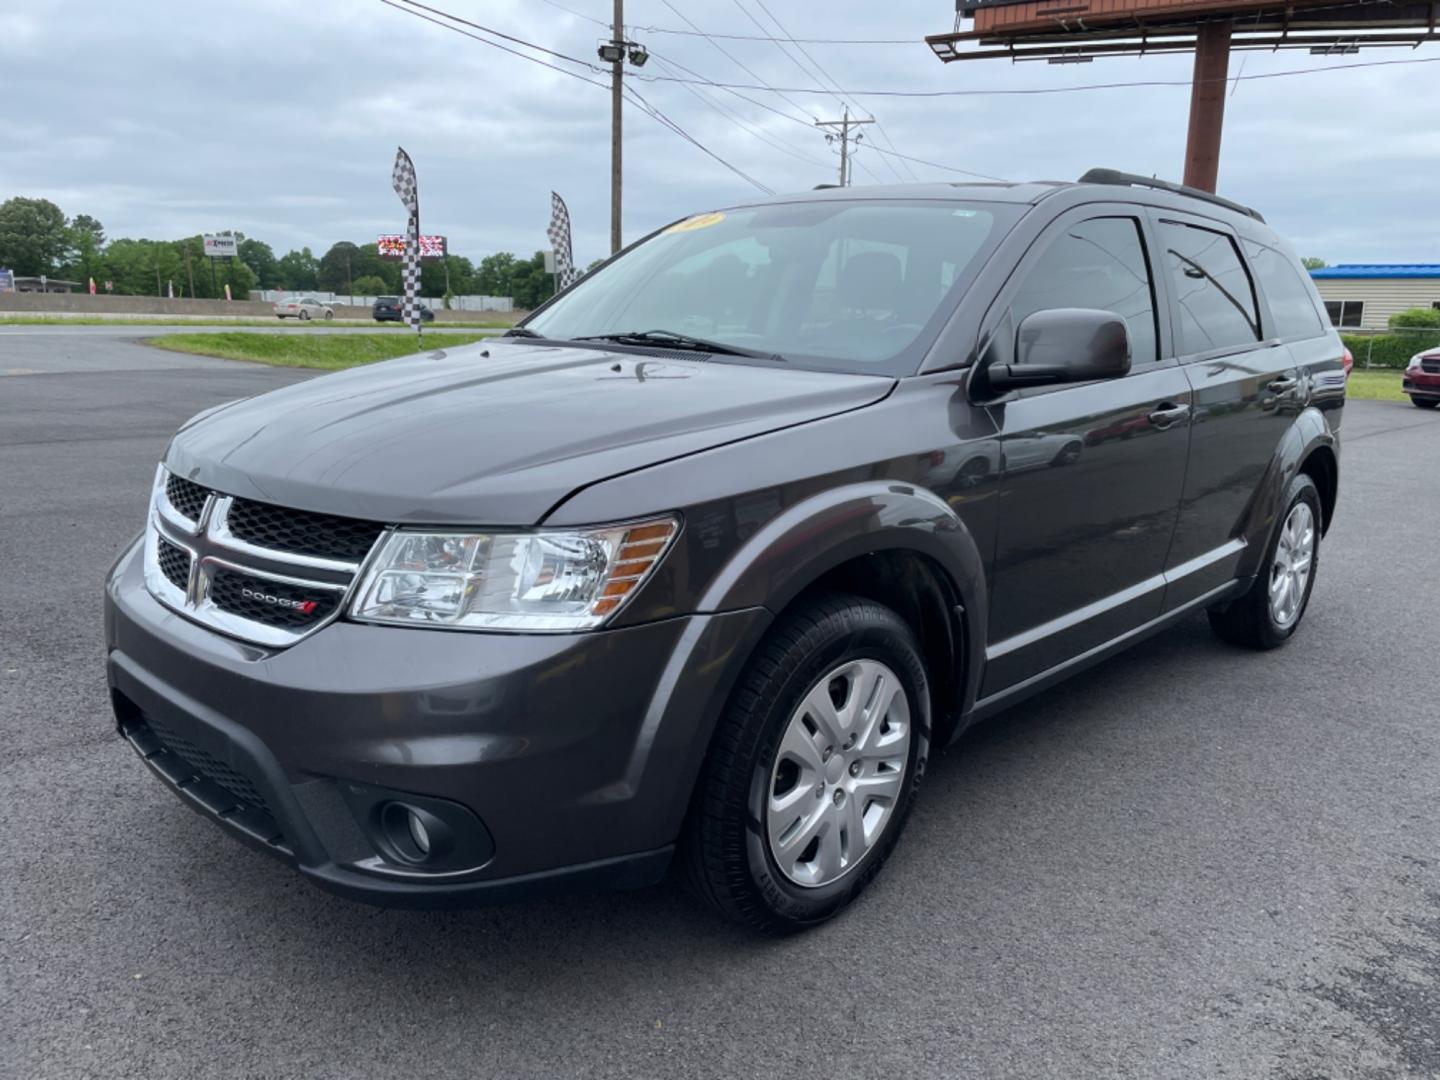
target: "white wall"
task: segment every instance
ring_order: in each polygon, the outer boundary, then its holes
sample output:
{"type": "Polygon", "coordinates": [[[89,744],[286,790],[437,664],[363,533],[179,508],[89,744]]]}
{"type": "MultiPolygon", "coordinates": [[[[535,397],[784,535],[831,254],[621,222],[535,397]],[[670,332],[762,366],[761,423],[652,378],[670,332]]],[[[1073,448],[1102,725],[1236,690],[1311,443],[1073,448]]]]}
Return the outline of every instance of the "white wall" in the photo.
{"type": "MultiPolygon", "coordinates": [[[[471,296],[451,296],[451,310],[509,312],[514,311],[512,297],[471,296]]],[[[291,299],[310,297],[327,304],[352,304],[351,295],[311,290],[298,290],[282,292],[278,290],[259,290],[250,294],[272,303],[282,298],[291,299]]],[[[444,300],[440,297],[421,297],[422,302],[434,311],[444,310],[444,300]]],[[[371,306],[377,297],[355,294],[352,301],[355,306],[371,306]]]]}
{"type": "Polygon", "coordinates": [[[1349,279],[1317,278],[1314,282],[1322,299],[1327,301],[1342,300],[1358,300],[1364,303],[1360,328],[1380,330],[1387,329],[1390,315],[1414,308],[1430,308],[1433,303],[1440,302],[1440,278],[1349,279]]]}

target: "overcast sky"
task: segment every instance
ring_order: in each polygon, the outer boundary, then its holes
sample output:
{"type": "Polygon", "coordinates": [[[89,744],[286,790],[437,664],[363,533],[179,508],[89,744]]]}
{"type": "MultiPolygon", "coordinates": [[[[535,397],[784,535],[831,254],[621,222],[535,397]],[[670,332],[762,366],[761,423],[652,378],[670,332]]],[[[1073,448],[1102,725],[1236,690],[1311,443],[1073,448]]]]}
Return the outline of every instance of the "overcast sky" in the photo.
{"type": "MultiPolygon", "coordinates": [[[[168,238],[231,227],[271,243],[278,253],[307,244],[318,255],[339,238],[363,241],[404,226],[389,180],[395,145],[404,144],[418,166],[424,231],[448,234],[452,251],[477,258],[496,249],[528,253],[544,247],[551,187],[569,202],[580,265],[608,252],[609,90],[559,74],[369,0],[259,0],[224,5],[182,0],[29,0],[0,13],[0,58],[8,102],[0,113],[0,199],[17,194],[50,198],[68,214],[90,213],[111,235],[168,238]]],[[[1257,206],[1304,253],[1336,261],[1440,261],[1440,62],[1243,81],[1228,100],[1220,193],[1257,206]]],[[[908,155],[1000,177],[1071,179],[1095,164],[1180,178],[1189,87],[1165,86],[1014,96],[850,99],[878,117],[894,147],[908,155]]],[[[765,0],[794,37],[910,39],[904,46],[808,45],[809,52],[845,90],[997,90],[1135,80],[1189,80],[1190,57],[1122,58],[1069,67],[989,61],[942,65],[919,39],[952,25],[952,0],[899,0],[817,4],[812,0],[765,0]]],[[[777,192],[834,180],[834,154],[806,118],[839,116],[840,101],[821,93],[744,92],[790,115],[789,119],[707,87],[702,94],[745,122],[715,110],[683,84],[636,81],[640,93],[716,154],[777,192]]],[[[766,19],[754,0],[629,0],[626,20],[655,56],[638,76],[665,75],[664,59],[721,82],[753,83],[736,58],[772,87],[811,87],[817,82],[771,42],[723,41],[733,60],[704,38],[662,31],[687,27],[678,11],[709,33],[759,34],[747,14],[766,19]]],[[[636,108],[626,107],[625,238],[685,214],[741,202],[760,192],[636,108]]],[[[592,58],[602,27],[539,0],[431,0],[435,6],[573,56],[592,58]]],[[[1440,58],[1440,46],[1321,59],[1302,51],[1243,55],[1245,76],[1374,59],[1440,58]]],[[[896,179],[882,154],[862,148],[855,183],[896,179]]],[[[583,17],[609,18],[609,0],[563,0],[583,17]]],[[[914,163],[921,179],[962,179],[958,174],[914,163]]]]}

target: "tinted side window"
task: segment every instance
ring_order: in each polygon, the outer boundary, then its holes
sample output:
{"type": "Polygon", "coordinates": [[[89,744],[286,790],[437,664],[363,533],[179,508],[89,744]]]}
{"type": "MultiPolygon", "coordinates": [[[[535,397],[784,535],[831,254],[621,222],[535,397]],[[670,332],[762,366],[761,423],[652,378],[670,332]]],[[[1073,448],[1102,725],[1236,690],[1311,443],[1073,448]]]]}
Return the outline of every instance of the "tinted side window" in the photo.
{"type": "Polygon", "coordinates": [[[1275,325],[1275,333],[1282,338],[1319,336],[1324,329],[1311,297],[1309,288],[1290,258],[1280,251],[1253,242],[1246,245],[1250,262],[1265,294],[1275,325]]]}
{"type": "Polygon", "coordinates": [[[1183,355],[1258,342],[1260,335],[1256,300],[1253,286],[1233,240],[1226,234],[1199,227],[1161,221],[1159,228],[1178,316],[1179,352],[1183,355]]]}
{"type": "Polygon", "coordinates": [[[1148,260],[1137,220],[1130,218],[1095,218],[1068,227],[1053,242],[1027,274],[1010,308],[1015,326],[1035,311],[1057,308],[1086,308],[1112,311],[1125,319],[1129,330],[1133,364],[1152,362],[1158,358],[1154,293],[1148,260]]]}

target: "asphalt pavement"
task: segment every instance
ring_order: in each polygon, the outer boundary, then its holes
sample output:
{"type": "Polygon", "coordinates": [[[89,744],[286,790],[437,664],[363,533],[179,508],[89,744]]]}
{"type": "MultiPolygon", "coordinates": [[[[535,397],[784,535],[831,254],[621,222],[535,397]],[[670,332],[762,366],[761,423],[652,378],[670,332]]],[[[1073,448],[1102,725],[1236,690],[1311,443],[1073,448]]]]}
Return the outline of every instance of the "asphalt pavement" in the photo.
{"type": "Polygon", "coordinates": [[[1326,1080],[1440,1076],[1440,669],[1434,651],[1440,583],[1429,562],[1440,531],[1440,417],[1402,405],[1358,401],[1346,408],[1339,517],[1324,545],[1311,609],[1296,640],[1264,656],[1221,645],[1197,617],[976,730],[933,765],[907,833],[875,886],[841,920],[791,940],[759,940],[715,920],[672,887],[455,913],[384,912],[335,899],[224,836],[165,792],[113,733],[102,667],[100,587],[109,563],[141,525],[153,467],[174,427],[202,407],[310,377],[307,373],[159,352],[110,327],[0,335],[0,855],[0,1078],[728,1077],[1207,1078],[1326,1080]]]}

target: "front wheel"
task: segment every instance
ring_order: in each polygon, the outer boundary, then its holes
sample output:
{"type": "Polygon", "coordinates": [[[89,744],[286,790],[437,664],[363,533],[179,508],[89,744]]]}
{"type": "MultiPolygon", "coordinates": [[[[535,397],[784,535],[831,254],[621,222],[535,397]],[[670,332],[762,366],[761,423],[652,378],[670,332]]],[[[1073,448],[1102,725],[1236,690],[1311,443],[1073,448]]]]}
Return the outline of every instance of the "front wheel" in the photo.
{"type": "Polygon", "coordinates": [[[301,311],[298,316],[300,321],[309,321],[310,319],[309,312],[301,311]]]}
{"type": "Polygon", "coordinates": [[[327,309],[324,314],[324,319],[329,322],[333,317],[333,311],[327,309]]]}
{"type": "Polygon", "coordinates": [[[1413,404],[1417,407],[1423,409],[1434,409],[1440,405],[1440,399],[1432,398],[1424,398],[1412,396],[1411,399],[1413,404]]]}
{"type": "Polygon", "coordinates": [[[721,719],[698,786],[686,837],[684,863],[692,890],[727,917],[763,931],[790,932],[823,922],[847,906],[873,879],[896,842],[921,781],[929,749],[930,721],[927,675],[913,631],[895,612],[873,601],[846,595],[820,597],[782,619],[762,644],[740,680],[721,719]]]}
{"type": "Polygon", "coordinates": [[[1322,510],[1318,489],[1309,475],[1300,472],[1290,481],[1278,526],[1269,543],[1262,567],[1247,592],[1223,609],[1209,611],[1210,624],[1219,637],[1234,644],[1262,650],[1275,648],[1288,640],[1295,633],[1308,605],[1318,565],[1322,510]]]}

